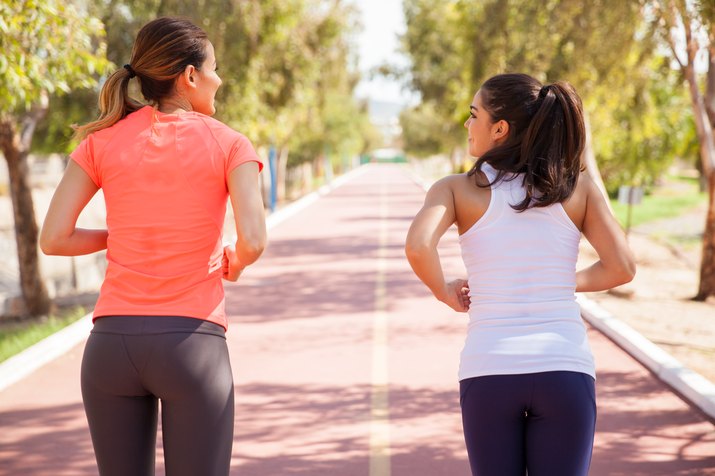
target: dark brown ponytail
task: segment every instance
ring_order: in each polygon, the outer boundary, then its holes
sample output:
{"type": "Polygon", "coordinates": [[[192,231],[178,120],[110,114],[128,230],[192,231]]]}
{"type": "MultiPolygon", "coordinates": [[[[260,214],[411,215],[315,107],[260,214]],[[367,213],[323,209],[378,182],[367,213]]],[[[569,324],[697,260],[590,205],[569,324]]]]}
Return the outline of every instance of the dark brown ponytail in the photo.
{"type": "Polygon", "coordinates": [[[495,76],[486,81],[480,89],[483,107],[490,115],[493,121],[505,120],[509,125],[509,134],[505,142],[487,152],[477,160],[468,175],[473,176],[485,162],[497,170],[497,175],[492,185],[501,181],[509,174],[522,174],[527,197],[521,202],[511,206],[520,212],[532,207],[544,207],[564,201],[572,195],[582,168],[581,157],[585,142],[585,129],[581,100],[572,86],[564,81],[542,86],[536,79],[524,74],[505,74],[495,76]]]}

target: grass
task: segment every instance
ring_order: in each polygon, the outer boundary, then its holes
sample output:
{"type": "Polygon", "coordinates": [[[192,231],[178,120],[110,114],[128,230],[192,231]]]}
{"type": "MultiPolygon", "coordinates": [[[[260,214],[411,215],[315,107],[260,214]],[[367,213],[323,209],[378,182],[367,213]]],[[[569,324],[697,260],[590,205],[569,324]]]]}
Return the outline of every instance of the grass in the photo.
{"type": "Polygon", "coordinates": [[[4,361],[34,344],[58,331],[83,317],[87,312],[85,308],[81,306],[77,306],[60,312],[56,315],[38,319],[32,319],[3,323],[0,327],[0,362],[4,361]]]}
{"type": "MultiPolygon", "coordinates": [[[[673,179],[665,185],[655,189],[652,193],[644,197],[641,203],[637,205],[633,205],[631,219],[631,228],[644,223],[661,219],[676,217],[694,208],[707,202],[707,194],[699,192],[697,183],[691,180],[683,179],[673,179]]],[[[628,205],[620,203],[612,198],[611,202],[618,220],[625,228],[627,219],[628,205]]]]}

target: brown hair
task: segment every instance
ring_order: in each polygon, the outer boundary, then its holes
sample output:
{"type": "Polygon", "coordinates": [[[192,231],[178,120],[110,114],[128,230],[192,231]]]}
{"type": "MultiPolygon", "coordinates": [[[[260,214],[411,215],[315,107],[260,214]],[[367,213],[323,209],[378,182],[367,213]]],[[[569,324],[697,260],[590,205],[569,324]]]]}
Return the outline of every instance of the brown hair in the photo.
{"type": "Polygon", "coordinates": [[[527,195],[521,203],[511,205],[515,210],[522,211],[532,207],[544,207],[568,199],[575,189],[579,174],[583,169],[580,158],[585,144],[585,129],[581,99],[569,83],[559,82],[544,86],[534,78],[525,74],[501,74],[488,79],[480,88],[483,107],[494,122],[505,120],[509,125],[509,133],[505,142],[484,153],[467,174],[471,176],[481,169],[482,163],[487,163],[497,170],[497,175],[492,183],[478,186],[487,187],[504,180],[507,174],[523,174],[523,182],[527,195]]]}
{"type": "Polygon", "coordinates": [[[133,46],[130,63],[111,74],[102,87],[99,98],[100,115],[96,120],[84,125],[75,127],[75,138],[82,139],[92,133],[111,126],[129,114],[141,108],[143,104],[130,97],[128,93],[129,80],[136,76],[139,82],[142,94],[148,102],[156,104],[173,93],[175,80],[190,64],[199,70],[206,58],[205,48],[208,37],[203,30],[186,19],[167,17],[163,17],[151,21],[141,28],[133,46]]]}

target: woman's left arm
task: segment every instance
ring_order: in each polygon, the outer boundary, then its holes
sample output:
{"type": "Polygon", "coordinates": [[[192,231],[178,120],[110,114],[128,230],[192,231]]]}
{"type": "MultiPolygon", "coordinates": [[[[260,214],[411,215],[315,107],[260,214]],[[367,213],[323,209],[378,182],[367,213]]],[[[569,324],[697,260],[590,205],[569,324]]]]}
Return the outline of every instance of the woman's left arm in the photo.
{"type": "Polygon", "coordinates": [[[436,298],[459,312],[466,312],[469,307],[469,301],[467,281],[462,279],[446,282],[444,276],[437,248],[438,243],[443,235],[456,220],[453,195],[448,177],[435,183],[427,193],[423,206],[414,219],[406,237],[405,252],[408,260],[414,272],[423,283],[428,286],[436,298]]]}
{"type": "Polygon", "coordinates": [[[71,159],[53,196],[41,230],[39,241],[40,247],[45,254],[66,256],[83,255],[106,249],[108,234],[107,230],[94,230],[77,228],[76,223],[81,212],[99,189],[83,169],[71,159]]]}

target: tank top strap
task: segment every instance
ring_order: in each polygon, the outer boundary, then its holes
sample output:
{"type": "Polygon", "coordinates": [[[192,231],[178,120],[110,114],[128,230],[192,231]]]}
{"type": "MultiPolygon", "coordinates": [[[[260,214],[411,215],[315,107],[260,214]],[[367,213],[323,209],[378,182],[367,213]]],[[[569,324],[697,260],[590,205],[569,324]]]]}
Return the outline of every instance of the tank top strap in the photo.
{"type": "Polygon", "coordinates": [[[485,162],[486,163],[482,164],[481,170],[486,176],[489,181],[489,182],[493,182],[497,175],[497,171],[489,164],[485,162]]]}

